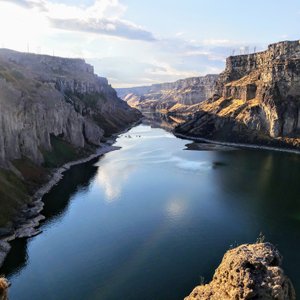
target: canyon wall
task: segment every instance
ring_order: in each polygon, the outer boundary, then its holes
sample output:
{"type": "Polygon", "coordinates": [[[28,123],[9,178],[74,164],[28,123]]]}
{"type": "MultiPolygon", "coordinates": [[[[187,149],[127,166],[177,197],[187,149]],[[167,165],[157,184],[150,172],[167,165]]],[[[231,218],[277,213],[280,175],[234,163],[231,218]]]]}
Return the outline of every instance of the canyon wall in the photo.
{"type": "Polygon", "coordinates": [[[0,56],[0,165],[7,166],[10,161],[24,157],[28,158],[39,165],[44,162],[43,151],[51,151],[51,135],[59,137],[76,147],[83,148],[87,145],[99,146],[103,135],[116,132],[139,118],[139,113],[128,106],[125,102],[118,98],[113,88],[108,84],[107,80],[94,74],[93,67],[87,64],[82,59],[69,59],[40,55],[21,53],[4,49],[0,49],[0,56]]]}
{"type": "Polygon", "coordinates": [[[170,110],[173,106],[178,105],[182,106],[195,104],[205,100],[212,96],[217,78],[217,75],[209,75],[202,77],[196,77],[179,80],[171,83],[155,84],[148,87],[125,89],[117,89],[117,91],[128,104],[143,111],[150,112],[148,111],[170,110]]]}
{"type": "MultiPolygon", "coordinates": [[[[186,111],[192,115],[191,120],[179,126],[176,131],[180,133],[212,139],[239,142],[253,142],[274,145],[285,145],[299,148],[300,119],[300,41],[290,41],[270,45],[266,51],[253,54],[229,57],[226,62],[226,70],[220,74],[216,84],[213,97],[186,111]]],[[[181,114],[180,109],[172,113],[181,114]]]]}
{"type": "MultiPolygon", "coordinates": [[[[13,233],[20,224],[25,222],[28,214],[32,217],[34,211],[37,216],[41,208],[39,202],[37,209],[33,209],[32,196],[39,187],[49,180],[52,170],[60,167],[67,162],[89,156],[101,146],[101,142],[108,136],[124,129],[141,118],[141,114],[118,97],[115,91],[108,83],[107,79],[97,76],[94,72],[93,67],[81,59],[70,59],[41,55],[22,53],[5,49],[0,49],[0,212],[0,238],[13,233]]],[[[7,253],[7,248],[0,246],[0,265],[1,263],[1,253],[7,253]]]]}

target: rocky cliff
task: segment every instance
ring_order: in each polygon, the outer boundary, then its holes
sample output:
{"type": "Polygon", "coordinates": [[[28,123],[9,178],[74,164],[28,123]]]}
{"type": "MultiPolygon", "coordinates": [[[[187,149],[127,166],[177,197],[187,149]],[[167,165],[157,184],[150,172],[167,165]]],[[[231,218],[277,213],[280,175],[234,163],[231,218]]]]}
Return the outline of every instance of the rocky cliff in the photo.
{"type": "MultiPolygon", "coordinates": [[[[119,131],[123,129],[140,118],[140,113],[136,110],[131,108],[122,100],[118,98],[116,92],[108,83],[106,79],[95,75],[92,67],[80,59],[71,59],[22,53],[0,48],[0,212],[0,228],[10,220],[24,203],[30,202],[30,193],[46,180],[50,170],[60,166],[66,162],[87,155],[99,147],[103,137],[119,131]]],[[[0,229],[0,237],[2,233],[0,229]]]]}
{"type": "Polygon", "coordinates": [[[242,245],[234,249],[228,251],[225,255],[220,265],[215,272],[212,281],[208,284],[202,285],[195,288],[185,300],[230,300],[241,299],[290,300],[296,300],[296,295],[292,283],[285,274],[281,266],[282,262],[282,257],[276,248],[271,243],[261,243],[259,244],[252,244],[242,245]]]}
{"type": "Polygon", "coordinates": [[[1,277],[0,280],[0,300],[6,300],[8,299],[7,294],[8,287],[9,285],[6,279],[1,277]]]}
{"type": "MultiPolygon", "coordinates": [[[[254,54],[230,57],[227,59],[225,72],[221,73],[217,81],[213,97],[185,111],[192,115],[192,119],[177,128],[178,133],[211,139],[238,142],[249,142],[298,148],[300,144],[300,63],[300,41],[282,42],[270,45],[266,51],[254,54]]],[[[177,114],[183,113],[179,110],[172,113],[177,114]]]]}
{"type": "Polygon", "coordinates": [[[126,89],[117,89],[119,95],[122,95],[124,100],[131,106],[139,109],[142,111],[150,112],[165,110],[169,111],[173,106],[187,106],[198,103],[207,99],[212,96],[217,78],[217,75],[208,75],[204,77],[197,77],[179,80],[175,82],[171,83],[155,84],[149,87],[145,87],[126,89]]]}

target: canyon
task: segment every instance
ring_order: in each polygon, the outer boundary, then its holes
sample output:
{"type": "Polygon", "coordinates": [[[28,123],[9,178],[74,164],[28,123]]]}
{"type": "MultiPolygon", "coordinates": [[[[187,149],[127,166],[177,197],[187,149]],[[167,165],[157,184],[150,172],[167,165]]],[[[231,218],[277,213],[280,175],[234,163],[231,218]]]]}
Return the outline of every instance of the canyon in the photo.
{"type": "Polygon", "coordinates": [[[193,101],[181,101],[179,96],[169,93],[172,100],[167,101],[173,105],[165,105],[165,92],[154,94],[157,98],[148,93],[144,95],[128,94],[122,97],[131,105],[146,110],[155,110],[165,114],[173,119],[179,118],[178,126],[174,130],[175,134],[214,141],[253,144],[294,149],[299,149],[300,145],[300,101],[300,41],[285,41],[270,45],[266,51],[250,54],[227,57],[225,71],[217,76],[213,75],[213,80],[209,80],[209,83],[204,90],[198,82],[195,86],[188,80],[180,82],[186,82],[185,90],[198,90],[199,92],[193,101]]]}
{"type": "Polygon", "coordinates": [[[212,93],[218,77],[217,75],[207,75],[203,77],[196,77],[179,80],[175,82],[159,84],[154,84],[147,87],[141,87],[120,89],[116,89],[118,94],[122,98],[131,106],[137,108],[143,112],[165,111],[169,111],[179,106],[192,105],[208,99],[213,95],[212,93]]]}
{"type": "Polygon", "coordinates": [[[0,49],[0,195],[0,239],[0,266],[10,248],[8,241],[16,238],[16,231],[21,227],[24,232],[17,234],[19,237],[30,236],[40,232],[33,230],[44,217],[40,215],[43,205],[40,199],[42,195],[41,189],[36,196],[36,191],[44,184],[52,180],[54,185],[59,179],[62,172],[56,169],[71,161],[76,161],[94,154],[102,148],[107,151],[105,142],[108,137],[125,129],[142,118],[140,112],[130,107],[118,97],[115,91],[109,84],[106,78],[95,75],[93,67],[81,59],[72,59],[18,52],[6,49],[0,49]],[[56,178],[51,179],[56,170],[56,178]]]}

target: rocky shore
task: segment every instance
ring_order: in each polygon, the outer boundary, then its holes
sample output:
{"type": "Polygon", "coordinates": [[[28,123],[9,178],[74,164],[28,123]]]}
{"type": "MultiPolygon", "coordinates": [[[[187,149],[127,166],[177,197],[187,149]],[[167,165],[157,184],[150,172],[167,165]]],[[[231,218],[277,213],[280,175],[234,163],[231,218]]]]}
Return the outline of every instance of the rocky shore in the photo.
{"type": "Polygon", "coordinates": [[[202,142],[214,145],[218,145],[228,147],[238,148],[253,149],[263,150],[281,152],[291,153],[296,154],[300,154],[300,150],[290,148],[282,147],[268,146],[256,144],[242,143],[237,143],[220,141],[209,139],[178,133],[175,131],[173,131],[173,134],[178,137],[184,139],[192,140],[196,142],[202,142]]]}
{"type": "Polygon", "coordinates": [[[283,300],[296,300],[295,290],[290,280],[285,274],[282,268],[282,257],[277,249],[271,243],[259,243],[257,244],[248,244],[242,245],[234,249],[230,250],[225,254],[221,263],[215,272],[212,281],[208,284],[197,286],[185,300],[241,300],[246,299],[283,300]]]}
{"type": "Polygon", "coordinates": [[[29,238],[37,235],[41,233],[41,232],[38,228],[40,224],[45,218],[41,213],[43,209],[44,205],[42,200],[43,196],[49,192],[63,177],[64,173],[72,167],[76,165],[85,163],[103,155],[108,152],[120,149],[110,144],[113,142],[109,142],[103,145],[93,154],[85,158],[70,162],[55,170],[53,172],[49,181],[39,189],[34,194],[32,202],[25,208],[21,211],[16,223],[14,225],[14,231],[10,228],[1,228],[2,232],[7,232],[7,235],[1,238],[0,239],[0,268],[3,263],[5,259],[11,248],[9,242],[15,239],[20,238],[29,238]]]}

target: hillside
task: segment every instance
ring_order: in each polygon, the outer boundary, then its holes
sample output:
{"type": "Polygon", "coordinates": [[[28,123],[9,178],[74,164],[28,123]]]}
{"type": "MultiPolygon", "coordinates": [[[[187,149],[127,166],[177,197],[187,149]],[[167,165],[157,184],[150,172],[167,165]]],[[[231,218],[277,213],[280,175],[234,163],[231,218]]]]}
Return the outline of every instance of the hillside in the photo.
{"type": "Polygon", "coordinates": [[[117,89],[118,94],[131,106],[137,108],[143,112],[168,111],[176,105],[187,106],[195,104],[205,100],[212,96],[212,92],[214,88],[217,79],[217,75],[208,75],[204,77],[197,77],[184,79],[169,83],[157,84],[147,87],[140,87],[125,89],[117,89]]]}
{"type": "MultiPolygon", "coordinates": [[[[299,116],[300,108],[300,41],[282,42],[270,45],[266,51],[254,54],[230,57],[227,59],[225,72],[221,73],[217,82],[213,97],[192,108],[190,112],[193,117],[187,122],[177,127],[175,132],[183,134],[215,140],[237,142],[256,143],[274,146],[283,146],[295,148],[299,148],[300,120],[299,116]]],[[[172,113],[179,114],[182,112],[178,111],[172,113]]]]}
{"type": "Polygon", "coordinates": [[[53,169],[59,167],[69,161],[78,159],[89,155],[99,148],[104,137],[120,131],[139,119],[141,115],[138,111],[129,107],[125,102],[118,98],[116,92],[108,83],[107,79],[95,75],[92,66],[87,64],[82,59],[70,59],[41,55],[22,53],[5,49],[0,49],[0,171],[0,208],[1,212],[0,225],[0,237],[11,233],[14,229],[15,223],[21,222],[18,216],[20,209],[25,210],[31,207],[31,197],[35,190],[48,180],[53,169]]]}

